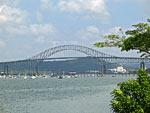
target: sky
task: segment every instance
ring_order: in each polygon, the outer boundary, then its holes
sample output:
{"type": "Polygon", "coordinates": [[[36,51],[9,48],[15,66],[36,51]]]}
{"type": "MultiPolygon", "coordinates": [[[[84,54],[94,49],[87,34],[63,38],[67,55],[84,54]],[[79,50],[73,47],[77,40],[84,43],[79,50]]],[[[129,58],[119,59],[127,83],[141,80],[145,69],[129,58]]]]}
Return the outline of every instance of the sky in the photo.
{"type": "Polygon", "coordinates": [[[108,54],[118,56],[127,56],[136,57],[140,56],[134,51],[128,52],[122,52],[117,48],[97,48],[92,45],[96,42],[103,41],[102,35],[113,33],[117,33],[119,28],[126,30],[128,29],[132,29],[132,25],[141,22],[146,22],[147,18],[150,18],[150,0],[0,0],[0,61],[7,61],[25,59],[35,55],[49,48],[61,45],[66,45],[70,44],[87,46],[108,54]]]}

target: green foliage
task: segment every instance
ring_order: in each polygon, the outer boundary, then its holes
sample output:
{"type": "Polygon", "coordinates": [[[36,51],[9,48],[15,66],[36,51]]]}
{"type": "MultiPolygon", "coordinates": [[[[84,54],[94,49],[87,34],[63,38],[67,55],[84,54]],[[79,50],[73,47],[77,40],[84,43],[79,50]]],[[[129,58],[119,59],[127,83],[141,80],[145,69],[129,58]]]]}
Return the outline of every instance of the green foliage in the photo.
{"type": "MultiPolygon", "coordinates": [[[[130,36],[125,40],[124,41],[122,48],[122,50],[127,50],[125,51],[134,50],[138,50],[139,53],[142,53],[141,57],[142,56],[149,57],[150,55],[150,25],[147,23],[140,23],[132,26],[137,29],[131,30],[126,31],[126,35],[130,36]]],[[[150,21],[148,18],[148,22],[150,21]]]]}
{"type": "Polygon", "coordinates": [[[130,81],[119,83],[118,85],[119,89],[114,89],[112,93],[111,91],[111,95],[113,96],[113,98],[111,101],[111,105],[110,103],[113,112],[118,113],[150,113],[150,78],[144,70],[140,69],[138,72],[138,78],[136,80],[132,79],[128,80],[130,81]]]}
{"type": "Polygon", "coordinates": [[[142,53],[141,58],[142,56],[149,57],[150,57],[150,23],[149,25],[150,19],[147,19],[147,22],[149,23],[140,23],[135,25],[131,25],[135,28],[132,30],[127,30],[124,34],[121,28],[119,31],[120,35],[115,34],[111,34],[103,37],[107,40],[103,42],[99,42],[95,43],[95,46],[100,47],[120,47],[122,51],[137,50],[138,50],[138,53],[142,53]]]}
{"type": "Polygon", "coordinates": [[[117,47],[115,46],[120,47],[122,47],[123,41],[125,40],[125,36],[122,29],[119,29],[119,34],[120,32],[121,36],[119,35],[112,34],[104,36],[103,37],[107,40],[103,42],[98,42],[94,44],[95,46],[100,47],[117,47]]]}

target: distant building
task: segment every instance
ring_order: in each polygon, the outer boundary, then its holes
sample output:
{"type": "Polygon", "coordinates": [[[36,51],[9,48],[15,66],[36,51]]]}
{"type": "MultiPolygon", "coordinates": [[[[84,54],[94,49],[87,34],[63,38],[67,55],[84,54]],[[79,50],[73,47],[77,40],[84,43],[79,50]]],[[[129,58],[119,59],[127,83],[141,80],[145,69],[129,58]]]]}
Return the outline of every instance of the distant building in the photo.
{"type": "Polygon", "coordinates": [[[76,72],[69,72],[69,75],[76,75],[76,72]]]}
{"type": "Polygon", "coordinates": [[[118,67],[114,69],[108,69],[108,71],[106,72],[111,73],[127,73],[127,70],[125,69],[121,66],[118,67]]]}
{"type": "Polygon", "coordinates": [[[117,67],[117,72],[127,72],[126,69],[125,69],[121,66],[119,67],[117,67]]]}

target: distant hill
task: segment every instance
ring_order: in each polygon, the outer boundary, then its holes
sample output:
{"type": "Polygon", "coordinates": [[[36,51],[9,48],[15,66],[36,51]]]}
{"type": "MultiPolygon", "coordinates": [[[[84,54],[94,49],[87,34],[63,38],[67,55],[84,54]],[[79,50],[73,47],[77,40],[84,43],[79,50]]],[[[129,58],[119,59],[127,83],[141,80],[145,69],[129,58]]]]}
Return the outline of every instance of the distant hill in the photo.
{"type": "MultiPolygon", "coordinates": [[[[39,73],[51,73],[60,74],[64,73],[66,74],[70,72],[85,73],[93,73],[97,72],[101,73],[103,64],[104,65],[106,65],[106,69],[110,69],[115,68],[119,66],[122,66],[129,71],[137,70],[139,68],[140,64],[115,64],[117,63],[111,64],[107,62],[102,61],[98,61],[97,59],[86,57],[88,58],[81,58],[66,60],[59,60],[47,61],[43,61],[38,64],[38,67],[39,73]]],[[[35,67],[29,67],[27,63],[22,63],[18,65],[9,64],[9,72],[12,73],[35,73],[35,67]]],[[[2,67],[1,72],[4,70],[2,67]]]]}
{"type": "Polygon", "coordinates": [[[89,72],[93,73],[94,71],[97,72],[101,72],[102,70],[102,66],[105,65],[106,65],[106,69],[116,68],[116,67],[121,65],[122,66],[128,70],[137,70],[138,68],[139,67],[133,65],[132,67],[132,65],[120,64],[112,64],[102,61],[97,61],[97,60],[93,58],[88,58],[89,57],[85,58],[80,58],[72,60],[58,61],[46,61],[42,62],[39,66],[39,70],[42,71],[48,72],[46,71],[53,72],[58,74],[62,74],[63,72],[67,73],[70,72],[74,72],[74,71],[78,73],[91,73],[89,72]]]}

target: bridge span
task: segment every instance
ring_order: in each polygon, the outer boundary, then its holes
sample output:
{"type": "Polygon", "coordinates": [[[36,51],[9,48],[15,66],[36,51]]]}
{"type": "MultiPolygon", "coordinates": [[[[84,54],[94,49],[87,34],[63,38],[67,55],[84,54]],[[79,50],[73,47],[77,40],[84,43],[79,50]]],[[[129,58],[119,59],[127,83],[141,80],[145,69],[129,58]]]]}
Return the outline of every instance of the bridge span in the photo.
{"type": "MultiPolygon", "coordinates": [[[[11,66],[13,71],[13,68],[15,71],[15,67],[19,67],[21,69],[23,68],[18,66],[25,65],[24,67],[26,67],[26,70],[35,70],[35,72],[38,71],[38,66],[40,63],[41,62],[46,60],[63,59],[68,59],[85,58],[93,58],[97,60],[97,61],[101,61],[109,63],[140,63],[140,67],[143,68],[145,68],[145,63],[150,63],[150,59],[148,58],[129,57],[119,57],[107,54],[93,49],[88,47],[77,45],[61,45],[63,46],[59,46],[48,49],[34,56],[30,57],[26,59],[15,61],[4,62],[0,62],[0,71],[6,73],[6,74],[9,73],[9,67],[11,66]],[[53,55],[59,52],[64,51],[71,51],[69,50],[77,51],[83,53],[87,55],[87,57],[66,57],[52,58],[53,55]]],[[[102,67],[105,68],[105,66],[102,67]]],[[[104,69],[103,69],[101,70],[106,70],[104,69]]]]}

